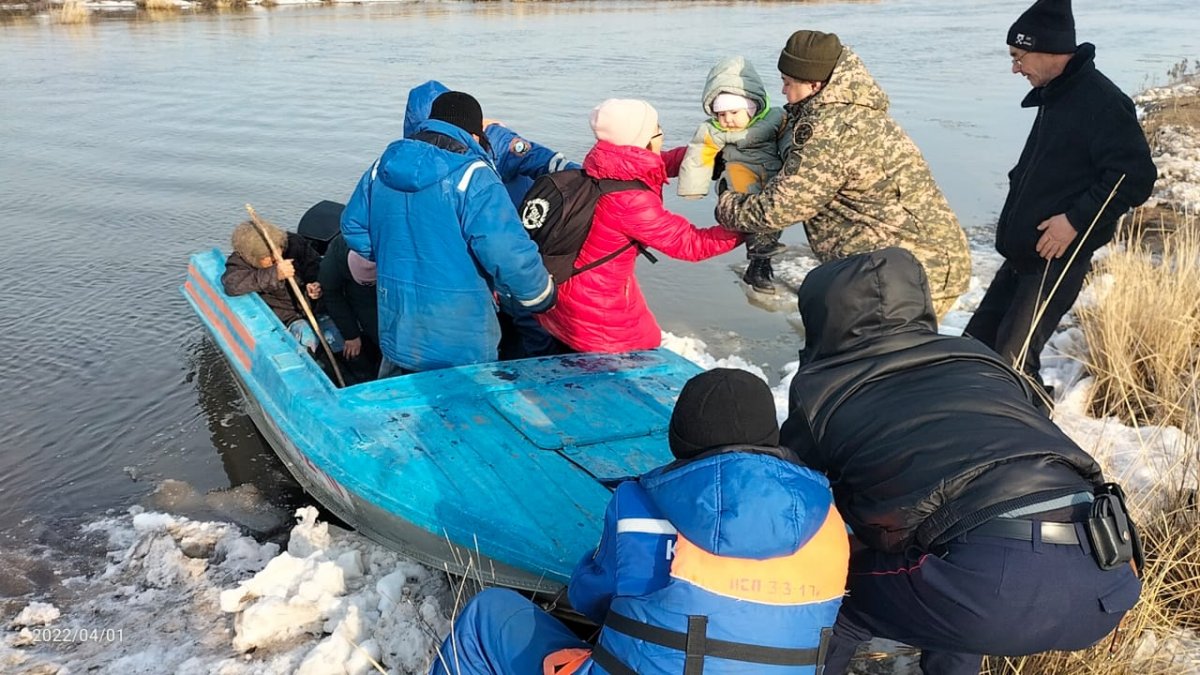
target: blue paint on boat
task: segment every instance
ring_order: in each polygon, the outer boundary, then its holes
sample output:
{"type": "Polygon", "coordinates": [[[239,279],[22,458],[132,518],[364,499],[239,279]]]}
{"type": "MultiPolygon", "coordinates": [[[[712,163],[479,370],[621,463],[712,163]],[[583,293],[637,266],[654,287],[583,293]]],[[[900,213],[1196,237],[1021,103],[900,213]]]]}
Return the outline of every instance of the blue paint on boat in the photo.
{"type": "Polygon", "coordinates": [[[257,295],[226,297],[220,282],[226,256],[217,249],[192,255],[183,293],[227,359],[256,424],[296,479],[324,506],[370,538],[433,567],[493,584],[551,593],[567,581],[577,560],[597,544],[610,491],[603,482],[641,473],[672,460],[665,437],[671,409],[681,387],[700,367],[664,349],[618,354],[584,354],[473,365],[419,373],[337,389],[257,295]]]}

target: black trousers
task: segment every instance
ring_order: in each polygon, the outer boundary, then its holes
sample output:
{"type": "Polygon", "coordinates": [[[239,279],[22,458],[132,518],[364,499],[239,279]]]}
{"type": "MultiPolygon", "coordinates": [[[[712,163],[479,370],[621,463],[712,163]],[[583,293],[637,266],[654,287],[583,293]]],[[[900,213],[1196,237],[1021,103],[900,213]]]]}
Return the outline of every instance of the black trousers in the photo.
{"type": "Polygon", "coordinates": [[[921,666],[924,675],[978,675],[984,654],[1015,656],[1051,650],[1077,650],[1090,646],[1112,631],[1139,597],[1141,584],[1128,566],[1103,572],[1093,559],[1081,526],[1076,526],[1082,539],[1079,545],[1060,545],[968,534],[948,542],[945,554],[890,554],[865,548],[852,553],[847,592],[834,627],[825,674],[838,675],[844,673],[858,645],[874,636],[895,640],[922,649],[921,666]]]}
{"type": "Polygon", "coordinates": [[[1047,269],[1019,273],[1007,260],[998,270],[985,295],[964,331],[994,350],[1007,361],[1015,365],[1020,356],[1037,308],[1046,302],[1046,309],[1034,329],[1025,354],[1024,371],[1041,385],[1040,354],[1062,318],[1074,305],[1090,267],[1090,261],[1081,254],[1068,269],[1065,257],[1050,262],[1047,269]],[[1053,296],[1048,295],[1065,268],[1066,273],[1053,296]]]}

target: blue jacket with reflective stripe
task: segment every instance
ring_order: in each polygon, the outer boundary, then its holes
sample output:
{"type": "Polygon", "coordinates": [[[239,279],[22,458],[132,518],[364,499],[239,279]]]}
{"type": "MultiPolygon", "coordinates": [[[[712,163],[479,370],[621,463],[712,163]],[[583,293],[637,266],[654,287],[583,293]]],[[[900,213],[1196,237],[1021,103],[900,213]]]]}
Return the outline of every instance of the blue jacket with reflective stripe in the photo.
{"type": "MultiPolygon", "coordinates": [[[[562,154],[525,138],[503,125],[491,124],[485,128],[484,133],[488,140],[496,169],[514,205],[518,207],[535,179],[543,174],[568,169],[580,169],[581,164],[567,161],[562,154]]],[[[433,100],[450,89],[437,80],[430,80],[410,90],[405,113],[404,130],[405,137],[411,137],[421,122],[428,118],[433,100]]]]}
{"type": "Polygon", "coordinates": [[[387,358],[404,368],[417,371],[496,360],[499,333],[493,290],[513,298],[531,312],[545,311],[553,302],[556,289],[542,264],[535,244],[528,238],[487,155],[471,135],[453,125],[429,119],[416,127],[416,131],[440,134],[466,151],[462,154],[419,140],[407,139],[393,142],[360,180],[343,213],[340,227],[349,247],[377,264],[380,347],[387,358]]]}
{"type": "MultiPolygon", "coordinates": [[[[792,648],[813,648],[819,644],[821,628],[832,626],[840,605],[840,599],[803,605],[770,605],[722,596],[669,576],[677,531],[703,550],[721,556],[762,560],[794,553],[807,543],[824,524],[833,502],[827,478],[811,469],[770,455],[731,451],[709,456],[681,465],[669,465],[617,486],[606,513],[600,546],[583,557],[574,572],[567,592],[573,607],[600,624],[610,609],[635,620],[685,633],[688,614],[709,616],[708,637],[756,645],[792,648]]],[[[683,669],[683,653],[629,637],[605,627],[598,642],[638,674],[678,675],[683,669]]],[[[719,675],[738,673],[814,673],[815,667],[782,667],[708,658],[704,672],[719,675]]],[[[603,672],[593,664],[579,673],[603,672]]]]}

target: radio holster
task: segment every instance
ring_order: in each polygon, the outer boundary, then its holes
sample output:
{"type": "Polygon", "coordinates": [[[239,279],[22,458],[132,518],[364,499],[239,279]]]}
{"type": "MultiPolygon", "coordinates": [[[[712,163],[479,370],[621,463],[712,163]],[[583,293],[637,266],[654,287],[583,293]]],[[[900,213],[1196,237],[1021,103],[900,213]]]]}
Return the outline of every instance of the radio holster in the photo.
{"type": "Polygon", "coordinates": [[[1096,489],[1086,525],[1087,534],[1094,558],[1101,570],[1112,570],[1132,561],[1139,576],[1144,567],[1144,555],[1139,534],[1127,511],[1125,495],[1117,483],[1105,483],[1096,489]]]}

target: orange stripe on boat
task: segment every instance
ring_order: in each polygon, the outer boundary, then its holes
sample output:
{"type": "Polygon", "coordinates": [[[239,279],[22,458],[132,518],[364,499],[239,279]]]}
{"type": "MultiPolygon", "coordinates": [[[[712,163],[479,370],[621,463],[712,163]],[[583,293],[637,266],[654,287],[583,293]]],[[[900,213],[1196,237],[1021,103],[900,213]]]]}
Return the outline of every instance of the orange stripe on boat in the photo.
{"type": "Polygon", "coordinates": [[[204,298],[199,297],[190,278],[185,284],[185,288],[192,297],[196,305],[220,334],[233,351],[236,357],[245,370],[249,371],[251,367],[250,359],[245,352],[229,332],[225,325],[214,313],[207,303],[204,298]]]}
{"type": "Polygon", "coordinates": [[[671,576],[725,597],[773,605],[799,605],[823,602],[839,598],[844,594],[849,560],[849,541],[844,522],[835,508],[831,507],[821,528],[806,544],[792,554],[764,560],[720,556],[707,552],[679,535],[676,544],[671,576]]]}
{"type": "Polygon", "coordinates": [[[226,320],[227,324],[236,332],[249,352],[255,351],[256,344],[253,337],[233,313],[224,301],[212,288],[193,266],[189,264],[189,274],[197,283],[211,301],[211,305],[219,311],[226,320]]]}

